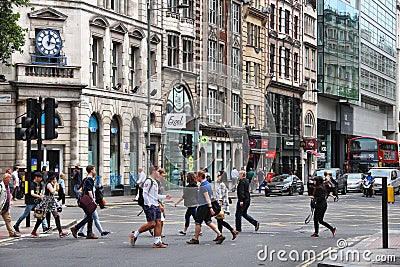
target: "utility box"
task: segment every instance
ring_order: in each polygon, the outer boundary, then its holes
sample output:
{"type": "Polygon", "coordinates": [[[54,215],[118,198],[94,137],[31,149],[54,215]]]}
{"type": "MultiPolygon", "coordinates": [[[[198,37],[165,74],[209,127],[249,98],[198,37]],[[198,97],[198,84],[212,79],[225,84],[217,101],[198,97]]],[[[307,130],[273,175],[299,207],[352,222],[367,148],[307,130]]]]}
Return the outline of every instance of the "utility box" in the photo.
{"type": "Polygon", "coordinates": [[[388,203],[394,203],[395,201],[394,186],[392,186],[388,185],[387,188],[387,199],[388,203]]]}

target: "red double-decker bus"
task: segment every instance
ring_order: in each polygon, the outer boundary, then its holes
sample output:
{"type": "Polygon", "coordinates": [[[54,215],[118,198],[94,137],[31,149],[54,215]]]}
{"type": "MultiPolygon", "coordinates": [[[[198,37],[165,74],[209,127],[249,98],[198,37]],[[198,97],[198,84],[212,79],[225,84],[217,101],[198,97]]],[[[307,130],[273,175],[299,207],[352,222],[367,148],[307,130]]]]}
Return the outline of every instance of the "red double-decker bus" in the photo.
{"type": "Polygon", "coordinates": [[[349,172],[361,172],[365,173],[372,167],[390,167],[399,168],[399,161],[398,144],[396,141],[365,136],[361,137],[351,138],[348,143],[348,164],[349,172]]]}

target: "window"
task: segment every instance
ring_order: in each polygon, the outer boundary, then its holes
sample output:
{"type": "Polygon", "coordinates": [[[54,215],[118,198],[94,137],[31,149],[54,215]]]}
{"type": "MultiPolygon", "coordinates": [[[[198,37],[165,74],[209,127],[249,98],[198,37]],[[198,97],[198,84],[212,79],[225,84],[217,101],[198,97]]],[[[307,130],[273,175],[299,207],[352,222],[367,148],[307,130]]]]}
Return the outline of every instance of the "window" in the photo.
{"type": "Polygon", "coordinates": [[[177,7],[178,3],[178,0],[169,0],[167,1],[168,11],[172,13],[177,13],[178,11],[177,7]]]}
{"type": "Polygon", "coordinates": [[[260,79],[261,65],[256,63],[254,63],[254,82],[256,87],[259,87],[260,85],[260,79]]]}
{"type": "Polygon", "coordinates": [[[313,136],[314,126],[314,121],[313,117],[311,113],[307,113],[306,118],[305,116],[304,127],[304,136],[308,137],[312,137],[313,136]]]}
{"type": "Polygon", "coordinates": [[[118,120],[116,116],[114,116],[111,122],[110,129],[110,174],[113,174],[117,176],[120,174],[120,133],[120,129],[118,120]]]}
{"type": "Polygon", "coordinates": [[[232,14],[232,18],[233,32],[236,33],[240,33],[240,18],[241,20],[240,6],[239,4],[233,3],[232,10],[233,8],[232,14]]]}
{"type": "Polygon", "coordinates": [[[270,44],[270,73],[274,73],[275,71],[275,44],[270,44]]]}
{"type": "Polygon", "coordinates": [[[316,52],[313,48],[311,51],[311,70],[315,71],[316,68],[315,63],[315,58],[316,52]]]}
{"type": "Polygon", "coordinates": [[[192,71],[193,69],[193,63],[192,65],[193,59],[193,54],[194,56],[193,49],[193,40],[188,38],[184,38],[182,39],[183,41],[183,69],[185,70],[192,71]]]}
{"type": "Polygon", "coordinates": [[[130,56],[129,63],[130,75],[129,80],[131,91],[136,85],[136,63],[137,65],[136,60],[138,53],[139,48],[131,46],[130,56]]]}
{"type": "Polygon", "coordinates": [[[168,66],[175,66],[178,64],[179,50],[179,36],[171,34],[169,34],[168,37],[167,49],[168,53],[168,66]]]}
{"type": "Polygon", "coordinates": [[[251,78],[250,77],[251,73],[250,75],[251,71],[251,63],[250,61],[246,61],[246,70],[245,77],[246,83],[250,83],[251,78]]]}
{"type": "Polygon", "coordinates": [[[298,16],[295,16],[294,19],[294,38],[297,39],[298,37],[298,16]]]}
{"type": "Polygon", "coordinates": [[[211,123],[215,123],[216,121],[217,114],[216,95],[217,91],[209,88],[208,91],[208,121],[211,123]]]}
{"type": "Polygon", "coordinates": [[[111,0],[110,2],[110,6],[111,10],[112,10],[116,11],[117,9],[118,0],[111,0]]]}
{"type": "Polygon", "coordinates": [[[271,4],[270,17],[270,27],[271,29],[275,29],[275,5],[273,4],[271,4]]]}
{"type": "Polygon", "coordinates": [[[209,0],[209,23],[215,25],[216,25],[216,0],[209,0]]]}
{"type": "Polygon", "coordinates": [[[307,46],[305,49],[304,61],[304,65],[307,70],[309,67],[309,49],[307,46]]]}
{"type": "Polygon", "coordinates": [[[285,78],[289,78],[290,76],[290,49],[286,48],[285,51],[285,78]]]}
{"type": "Polygon", "coordinates": [[[261,28],[260,26],[256,26],[255,29],[256,30],[255,37],[255,45],[258,49],[259,48],[262,46],[260,45],[261,39],[261,28]]]}
{"type": "Polygon", "coordinates": [[[278,28],[279,26],[279,32],[283,31],[282,30],[282,19],[283,21],[282,12],[283,11],[282,8],[281,6],[279,9],[279,19],[278,17],[279,21],[278,21],[279,23],[278,28]]]}
{"type": "Polygon", "coordinates": [[[216,69],[216,48],[217,42],[215,41],[209,40],[209,57],[208,55],[209,61],[209,69],[215,71],[216,69]]]}
{"type": "Polygon", "coordinates": [[[225,24],[224,17],[225,15],[224,8],[225,10],[224,5],[224,0],[220,0],[219,3],[219,25],[220,29],[222,29],[223,31],[225,24]]]}
{"type": "Polygon", "coordinates": [[[239,72],[240,71],[239,66],[239,49],[235,48],[233,48],[232,51],[232,60],[233,76],[239,77],[239,72]]]}
{"type": "Polygon", "coordinates": [[[238,94],[232,94],[232,122],[233,126],[239,126],[240,124],[240,104],[239,99],[240,99],[238,94]]]}
{"type": "Polygon", "coordinates": [[[290,12],[289,10],[285,10],[285,33],[288,34],[290,33],[290,27],[289,29],[290,21],[290,12]]]}
{"type": "Polygon", "coordinates": [[[99,147],[100,149],[99,140],[100,140],[99,135],[99,124],[97,119],[95,115],[93,113],[89,119],[88,130],[88,137],[89,135],[88,142],[88,164],[90,164],[95,165],[98,170],[99,167],[99,147]]]}
{"type": "Polygon", "coordinates": [[[151,60],[151,64],[150,68],[151,74],[152,75],[156,74],[156,51],[151,51],[150,54],[151,60]]]}
{"type": "Polygon", "coordinates": [[[184,18],[193,18],[193,0],[183,0],[182,3],[184,4],[186,4],[190,7],[186,8],[183,8],[182,13],[184,18]]]}
{"type": "Polygon", "coordinates": [[[298,53],[294,53],[294,74],[293,72],[294,77],[294,81],[297,81],[298,79],[298,53]]]}
{"type": "Polygon", "coordinates": [[[245,121],[245,125],[250,125],[250,106],[251,105],[247,104],[245,106],[245,119],[244,117],[245,121]]]}
{"type": "Polygon", "coordinates": [[[249,22],[247,22],[247,45],[248,45],[252,46],[253,44],[253,24],[249,22]]]}
{"type": "Polygon", "coordinates": [[[120,79],[119,75],[122,68],[122,59],[121,61],[122,53],[122,46],[120,43],[114,42],[112,44],[112,63],[111,61],[112,67],[112,86],[115,87],[118,85],[116,84],[121,82],[120,79]]]}
{"type": "Polygon", "coordinates": [[[279,63],[278,73],[280,77],[282,74],[282,51],[283,47],[279,47],[279,59],[278,57],[279,62],[278,65],[279,63]]]}
{"type": "Polygon", "coordinates": [[[219,53],[218,58],[219,68],[218,68],[220,73],[222,73],[224,70],[224,45],[225,44],[221,43],[219,45],[219,53]]]}
{"type": "Polygon", "coordinates": [[[96,87],[98,85],[99,69],[99,41],[97,38],[93,38],[92,49],[92,85],[96,87]]]}

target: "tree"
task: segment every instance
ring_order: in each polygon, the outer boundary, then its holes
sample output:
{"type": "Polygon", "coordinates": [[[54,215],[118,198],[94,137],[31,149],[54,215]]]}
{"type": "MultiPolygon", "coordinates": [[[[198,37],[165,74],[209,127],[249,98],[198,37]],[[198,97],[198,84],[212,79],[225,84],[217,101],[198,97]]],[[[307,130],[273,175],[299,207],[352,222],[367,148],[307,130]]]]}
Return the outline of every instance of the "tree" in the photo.
{"type": "Polygon", "coordinates": [[[13,13],[13,6],[19,7],[22,6],[30,6],[30,0],[0,0],[0,63],[6,64],[8,66],[12,65],[9,61],[11,57],[12,53],[17,52],[23,53],[22,47],[25,43],[25,32],[28,31],[17,24],[20,17],[20,13],[13,13]]]}

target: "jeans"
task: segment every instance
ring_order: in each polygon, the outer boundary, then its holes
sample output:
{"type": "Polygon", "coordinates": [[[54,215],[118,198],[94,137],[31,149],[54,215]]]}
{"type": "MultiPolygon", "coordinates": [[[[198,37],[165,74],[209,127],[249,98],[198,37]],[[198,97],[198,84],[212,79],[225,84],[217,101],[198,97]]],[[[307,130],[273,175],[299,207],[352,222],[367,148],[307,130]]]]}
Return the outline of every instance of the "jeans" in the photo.
{"type": "MultiPolygon", "coordinates": [[[[104,231],[100,223],[99,218],[97,211],[96,209],[92,214],[92,217],[96,227],[100,233],[103,233],[104,231]]],[[[81,228],[80,227],[78,233],[83,233],[84,231],[84,226],[85,228],[84,224],[81,228]]],[[[87,217],[86,213],[84,217],[84,218],[87,217]]]]}
{"type": "Polygon", "coordinates": [[[78,191],[79,189],[79,185],[75,184],[74,186],[74,190],[76,199],[79,199],[81,195],[78,191]]]}
{"type": "Polygon", "coordinates": [[[86,216],[75,226],[76,229],[80,229],[82,227],[87,223],[88,224],[87,229],[87,234],[91,234],[94,232],[92,231],[93,219],[92,214],[88,213],[85,212],[86,216]]]}
{"type": "Polygon", "coordinates": [[[260,194],[261,192],[262,187],[267,185],[267,182],[264,180],[265,181],[261,182],[258,189],[258,190],[260,194]]]}
{"type": "MultiPolygon", "coordinates": [[[[27,204],[23,213],[19,218],[15,224],[15,226],[19,227],[20,223],[29,215],[30,211],[36,207],[36,204],[27,204]]],[[[47,228],[47,225],[45,219],[44,221],[43,219],[42,224],[43,229],[47,228]]]]}
{"type": "Polygon", "coordinates": [[[257,221],[248,214],[247,211],[250,205],[250,201],[243,202],[243,206],[240,206],[239,201],[237,203],[235,218],[236,230],[241,231],[241,217],[245,218],[248,221],[253,225],[255,226],[257,225],[257,221]]]}
{"type": "Polygon", "coordinates": [[[232,192],[235,192],[236,190],[238,179],[238,177],[232,177],[232,192]]]}

